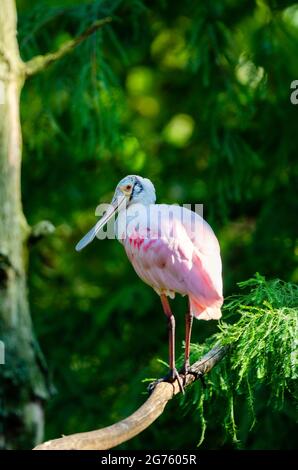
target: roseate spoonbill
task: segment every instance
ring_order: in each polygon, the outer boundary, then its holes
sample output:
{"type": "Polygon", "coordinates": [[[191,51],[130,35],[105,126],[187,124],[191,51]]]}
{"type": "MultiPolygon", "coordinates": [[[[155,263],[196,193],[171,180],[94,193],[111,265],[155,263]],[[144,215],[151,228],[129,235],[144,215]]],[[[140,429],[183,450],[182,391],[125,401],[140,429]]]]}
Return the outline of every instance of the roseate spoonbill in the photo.
{"type": "Polygon", "coordinates": [[[221,318],[221,306],[223,302],[222,289],[222,270],[219,243],[212,229],[202,217],[186,208],[174,205],[156,204],[155,188],[150,180],[139,176],[131,175],[122,179],[117,186],[111,204],[103,216],[97,223],[82,239],[76,246],[77,252],[89,244],[113,216],[118,213],[114,228],[117,237],[124,246],[127,255],[139,277],[153,288],[161,298],[163,310],[168,320],[169,338],[169,360],[170,372],[167,378],[171,381],[178,380],[179,386],[183,389],[180,378],[175,365],[175,319],[168,301],[168,297],[173,298],[176,293],[188,296],[188,308],[185,319],[185,351],[183,372],[184,376],[189,370],[190,342],[193,317],[206,320],[221,318]]]}

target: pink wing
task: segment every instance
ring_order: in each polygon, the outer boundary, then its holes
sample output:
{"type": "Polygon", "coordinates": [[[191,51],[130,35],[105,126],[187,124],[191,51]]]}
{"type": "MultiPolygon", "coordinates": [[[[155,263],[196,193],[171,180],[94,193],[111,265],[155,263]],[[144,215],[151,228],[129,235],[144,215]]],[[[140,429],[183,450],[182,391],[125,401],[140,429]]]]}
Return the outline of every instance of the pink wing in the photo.
{"type": "Polygon", "coordinates": [[[135,270],[142,280],[150,285],[159,293],[165,291],[169,294],[177,292],[183,295],[189,295],[192,310],[194,315],[202,319],[215,319],[221,316],[220,308],[223,302],[222,291],[221,259],[218,242],[211,228],[199,215],[178,206],[170,206],[173,210],[173,217],[169,220],[165,213],[169,206],[154,205],[154,215],[151,219],[149,228],[147,221],[138,225],[132,236],[124,241],[126,252],[135,270]]]}

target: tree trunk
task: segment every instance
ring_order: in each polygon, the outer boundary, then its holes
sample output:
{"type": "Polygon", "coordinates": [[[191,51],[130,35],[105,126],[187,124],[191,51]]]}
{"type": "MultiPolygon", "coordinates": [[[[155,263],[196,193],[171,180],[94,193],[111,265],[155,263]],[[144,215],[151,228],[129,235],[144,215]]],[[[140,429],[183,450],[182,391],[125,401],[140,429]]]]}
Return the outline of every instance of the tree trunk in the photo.
{"type": "Polygon", "coordinates": [[[29,230],[22,208],[21,197],[21,165],[22,143],[19,109],[20,94],[25,78],[24,65],[20,57],[16,34],[17,24],[15,0],[1,0],[0,9],[0,339],[5,345],[5,364],[0,366],[0,449],[32,448],[43,437],[43,418],[42,403],[47,397],[47,388],[41,362],[39,358],[37,345],[33,333],[27,295],[26,273],[27,261],[27,241],[29,230]]]}

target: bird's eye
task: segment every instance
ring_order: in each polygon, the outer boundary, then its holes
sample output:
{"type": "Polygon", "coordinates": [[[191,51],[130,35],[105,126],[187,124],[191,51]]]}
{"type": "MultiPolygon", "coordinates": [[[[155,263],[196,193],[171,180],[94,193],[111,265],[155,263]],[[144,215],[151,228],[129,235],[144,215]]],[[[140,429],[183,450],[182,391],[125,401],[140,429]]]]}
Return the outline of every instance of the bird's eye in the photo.
{"type": "Polygon", "coordinates": [[[131,190],[132,186],[133,185],[129,184],[125,186],[127,187],[125,188],[127,191],[131,190]]]}

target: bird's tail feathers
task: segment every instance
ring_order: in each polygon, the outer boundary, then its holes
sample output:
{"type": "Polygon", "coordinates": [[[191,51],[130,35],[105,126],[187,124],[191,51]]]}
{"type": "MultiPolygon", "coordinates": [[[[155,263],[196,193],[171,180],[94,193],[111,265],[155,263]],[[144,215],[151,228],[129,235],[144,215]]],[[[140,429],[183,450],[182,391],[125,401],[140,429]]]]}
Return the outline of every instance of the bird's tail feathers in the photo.
{"type": "Polygon", "coordinates": [[[195,317],[200,320],[213,320],[211,319],[217,320],[221,318],[222,314],[221,309],[222,301],[217,301],[213,304],[209,306],[202,306],[196,299],[192,298],[190,298],[190,304],[192,312],[195,317]]]}

